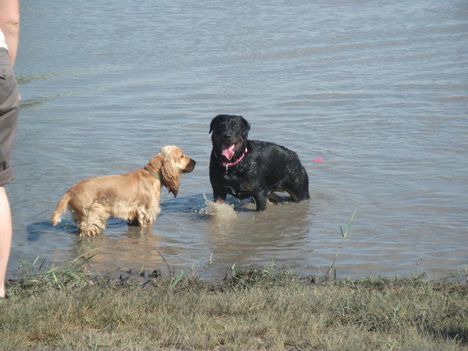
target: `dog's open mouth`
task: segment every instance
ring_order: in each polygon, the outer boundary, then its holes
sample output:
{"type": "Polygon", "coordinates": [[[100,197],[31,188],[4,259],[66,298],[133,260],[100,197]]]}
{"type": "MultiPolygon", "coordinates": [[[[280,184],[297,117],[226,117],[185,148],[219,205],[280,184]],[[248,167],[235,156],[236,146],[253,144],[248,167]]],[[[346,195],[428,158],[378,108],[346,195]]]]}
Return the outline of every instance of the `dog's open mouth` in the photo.
{"type": "Polygon", "coordinates": [[[227,144],[223,144],[222,147],[222,154],[227,160],[231,160],[235,153],[237,149],[236,144],[229,145],[227,144]]]}

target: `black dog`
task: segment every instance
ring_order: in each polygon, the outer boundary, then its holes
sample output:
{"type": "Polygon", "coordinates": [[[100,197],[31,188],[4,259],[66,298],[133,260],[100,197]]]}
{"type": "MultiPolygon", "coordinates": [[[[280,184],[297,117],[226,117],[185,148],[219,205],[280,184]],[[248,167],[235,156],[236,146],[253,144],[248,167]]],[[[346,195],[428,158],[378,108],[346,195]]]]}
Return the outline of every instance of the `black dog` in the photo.
{"type": "Polygon", "coordinates": [[[309,198],[308,183],[308,176],[296,153],[282,146],[264,141],[248,140],[249,124],[242,116],[228,115],[218,115],[211,122],[210,129],[213,147],[210,162],[210,180],[213,190],[214,201],[224,201],[228,193],[239,199],[253,197],[255,201],[257,212],[266,209],[267,198],[270,193],[277,191],[285,191],[289,193],[293,201],[298,202],[309,198]]]}

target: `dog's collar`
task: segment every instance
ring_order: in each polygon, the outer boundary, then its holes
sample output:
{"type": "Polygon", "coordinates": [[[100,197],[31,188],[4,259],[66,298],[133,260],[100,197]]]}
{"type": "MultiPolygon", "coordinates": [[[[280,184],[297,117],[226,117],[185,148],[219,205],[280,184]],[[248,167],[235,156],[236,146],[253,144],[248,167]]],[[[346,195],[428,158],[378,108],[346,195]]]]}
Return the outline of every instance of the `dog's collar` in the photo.
{"type": "Polygon", "coordinates": [[[160,175],[159,174],[154,172],[146,165],[145,167],[144,165],[144,169],[150,173],[150,175],[151,175],[158,180],[162,180],[160,179],[160,175]]]}
{"type": "Polygon", "coordinates": [[[242,154],[236,161],[232,162],[222,162],[222,166],[226,169],[226,173],[230,167],[233,167],[240,163],[246,155],[248,151],[247,146],[242,154]]]}

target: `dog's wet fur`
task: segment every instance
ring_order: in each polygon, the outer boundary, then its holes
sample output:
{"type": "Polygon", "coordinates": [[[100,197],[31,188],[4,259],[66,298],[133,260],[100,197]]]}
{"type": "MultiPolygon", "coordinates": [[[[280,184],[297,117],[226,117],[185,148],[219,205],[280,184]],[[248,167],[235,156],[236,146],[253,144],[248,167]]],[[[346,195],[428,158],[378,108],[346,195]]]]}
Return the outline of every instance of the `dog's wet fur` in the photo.
{"type": "Polygon", "coordinates": [[[239,199],[252,197],[255,202],[257,211],[265,210],[269,195],[274,192],[287,192],[291,197],[291,201],[298,202],[309,199],[309,184],[307,172],[301,163],[297,154],[283,146],[269,142],[247,139],[250,128],[249,122],[243,116],[222,114],[213,118],[210,125],[212,148],[209,173],[213,192],[213,200],[217,202],[224,202],[228,193],[239,199]]]}
{"type": "Polygon", "coordinates": [[[105,228],[109,217],[125,219],[130,225],[137,225],[143,228],[151,228],[160,212],[160,193],[163,186],[167,188],[174,196],[178,195],[181,174],[190,172],[194,169],[196,162],[185,154],[179,147],[171,145],[165,147],[147,163],[145,167],[125,174],[96,177],[85,179],[72,186],[62,197],[59,201],[50,221],[54,226],[59,223],[62,215],[67,208],[72,212],[72,216],[78,227],[78,235],[83,236],[92,236],[100,234],[105,228]]]}

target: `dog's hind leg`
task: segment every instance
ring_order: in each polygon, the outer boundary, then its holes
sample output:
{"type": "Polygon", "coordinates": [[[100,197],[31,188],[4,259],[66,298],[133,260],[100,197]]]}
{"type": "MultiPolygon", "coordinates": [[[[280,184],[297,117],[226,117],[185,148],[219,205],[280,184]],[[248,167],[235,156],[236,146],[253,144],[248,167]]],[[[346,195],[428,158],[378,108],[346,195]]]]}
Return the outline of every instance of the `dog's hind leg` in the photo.
{"type": "Polygon", "coordinates": [[[284,184],[284,189],[291,197],[292,201],[299,202],[310,198],[309,191],[308,186],[309,188],[309,183],[307,174],[304,169],[302,174],[298,177],[294,179],[290,180],[284,184]]]}
{"type": "Polygon", "coordinates": [[[302,201],[310,198],[308,189],[303,187],[299,188],[293,188],[285,187],[285,191],[291,196],[291,200],[295,202],[300,202],[302,201]]]}
{"type": "Polygon", "coordinates": [[[99,234],[103,232],[107,224],[107,221],[110,215],[109,215],[104,206],[102,206],[99,204],[93,204],[85,211],[85,215],[81,217],[81,221],[79,224],[79,236],[94,236],[99,234]]]}
{"type": "Polygon", "coordinates": [[[273,203],[276,204],[280,203],[282,200],[282,198],[277,194],[273,192],[269,194],[268,195],[268,200],[273,203]]]}

